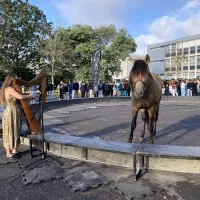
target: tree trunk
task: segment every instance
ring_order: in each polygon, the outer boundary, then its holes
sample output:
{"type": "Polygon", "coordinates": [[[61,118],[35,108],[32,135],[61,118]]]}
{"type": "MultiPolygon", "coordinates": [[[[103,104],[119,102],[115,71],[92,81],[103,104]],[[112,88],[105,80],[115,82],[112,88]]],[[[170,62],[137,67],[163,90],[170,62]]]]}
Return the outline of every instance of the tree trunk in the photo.
{"type": "Polygon", "coordinates": [[[54,66],[55,60],[53,56],[52,63],[52,74],[51,79],[53,86],[54,84],[54,66]]]}

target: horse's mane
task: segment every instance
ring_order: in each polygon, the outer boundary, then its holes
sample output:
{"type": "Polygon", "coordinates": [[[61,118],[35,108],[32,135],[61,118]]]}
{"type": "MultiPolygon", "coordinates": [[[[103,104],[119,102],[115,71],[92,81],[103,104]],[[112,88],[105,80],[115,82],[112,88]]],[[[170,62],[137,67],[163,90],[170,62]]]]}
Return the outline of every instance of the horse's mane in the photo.
{"type": "Polygon", "coordinates": [[[130,75],[136,74],[135,75],[139,74],[143,75],[148,73],[149,72],[149,68],[147,64],[144,60],[136,60],[134,63],[133,67],[132,67],[130,75]]]}

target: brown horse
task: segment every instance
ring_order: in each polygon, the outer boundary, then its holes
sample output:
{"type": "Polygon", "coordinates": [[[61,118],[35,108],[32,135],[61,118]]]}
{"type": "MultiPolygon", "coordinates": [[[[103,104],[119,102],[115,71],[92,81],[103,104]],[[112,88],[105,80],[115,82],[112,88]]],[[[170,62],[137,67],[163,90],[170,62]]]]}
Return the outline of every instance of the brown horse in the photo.
{"type": "Polygon", "coordinates": [[[135,130],[136,126],[136,122],[138,111],[140,110],[142,114],[143,128],[143,129],[140,136],[140,140],[144,140],[145,130],[145,123],[147,122],[150,135],[150,143],[153,144],[155,140],[156,132],[156,123],[158,119],[158,115],[160,102],[162,95],[162,83],[161,79],[158,75],[150,73],[148,63],[150,62],[150,58],[147,54],[145,60],[136,60],[134,64],[130,73],[129,80],[132,92],[132,117],[131,130],[128,142],[132,143],[133,135],[133,131],[135,130]]]}

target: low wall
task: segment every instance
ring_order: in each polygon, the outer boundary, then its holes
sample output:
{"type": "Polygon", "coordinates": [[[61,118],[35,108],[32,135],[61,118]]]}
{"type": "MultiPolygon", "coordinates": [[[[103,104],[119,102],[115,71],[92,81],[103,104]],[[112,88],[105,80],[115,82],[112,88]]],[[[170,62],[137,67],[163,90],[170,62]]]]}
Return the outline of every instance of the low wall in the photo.
{"type": "MultiPolygon", "coordinates": [[[[133,169],[133,175],[135,176],[141,170],[154,170],[175,172],[184,173],[191,173],[200,174],[200,147],[189,147],[179,146],[161,145],[139,144],[134,144],[112,141],[98,140],[93,138],[81,137],[77,137],[69,135],[62,135],[56,134],[52,132],[46,132],[45,135],[45,140],[47,144],[48,151],[58,156],[89,162],[99,163],[133,169]]],[[[31,136],[22,140],[25,144],[29,145],[29,138],[35,138],[34,146],[37,147],[37,143],[40,137],[35,136],[31,136]]]]}
{"type": "MultiPolygon", "coordinates": [[[[78,99],[62,100],[47,101],[45,105],[45,108],[46,110],[56,108],[68,106],[76,104],[92,103],[111,102],[126,102],[131,101],[131,97],[100,97],[96,98],[82,98],[78,99]]],[[[179,103],[177,102],[190,103],[196,104],[200,103],[200,96],[183,97],[179,96],[177,97],[176,95],[175,97],[171,96],[163,96],[161,101],[164,102],[170,102],[179,103]]],[[[37,103],[32,105],[30,106],[34,108],[35,108],[39,105],[37,103]]]]}

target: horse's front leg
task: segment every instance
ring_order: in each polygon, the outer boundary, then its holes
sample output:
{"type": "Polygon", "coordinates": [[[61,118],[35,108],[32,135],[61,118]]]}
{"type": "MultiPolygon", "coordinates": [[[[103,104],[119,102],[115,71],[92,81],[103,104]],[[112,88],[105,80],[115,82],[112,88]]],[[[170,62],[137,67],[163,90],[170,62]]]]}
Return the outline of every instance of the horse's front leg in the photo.
{"type": "Polygon", "coordinates": [[[141,109],[140,112],[141,112],[143,125],[141,133],[139,139],[140,142],[143,142],[144,141],[145,129],[146,119],[147,121],[146,116],[146,110],[145,109],[141,109]]]}
{"type": "Polygon", "coordinates": [[[154,126],[155,126],[154,119],[155,119],[154,116],[155,109],[155,105],[154,105],[149,109],[148,110],[148,118],[149,116],[148,123],[148,128],[150,135],[150,144],[154,144],[155,137],[153,133],[155,131],[154,126]]]}
{"type": "Polygon", "coordinates": [[[156,139],[156,129],[158,117],[159,109],[159,104],[155,106],[154,117],[154,125],[153,134],[153,138],[156,139]]]}
{"type": "Polygon", "coordinates": [[[128,142],[131,143],[132,143],[133,137],[133,133],[136,127],[136,123],[138,111],[138,109],[133,106],[132,107],[132,117],[131,130],[128,142]]]}

